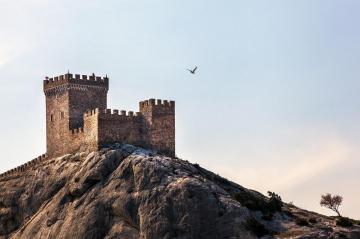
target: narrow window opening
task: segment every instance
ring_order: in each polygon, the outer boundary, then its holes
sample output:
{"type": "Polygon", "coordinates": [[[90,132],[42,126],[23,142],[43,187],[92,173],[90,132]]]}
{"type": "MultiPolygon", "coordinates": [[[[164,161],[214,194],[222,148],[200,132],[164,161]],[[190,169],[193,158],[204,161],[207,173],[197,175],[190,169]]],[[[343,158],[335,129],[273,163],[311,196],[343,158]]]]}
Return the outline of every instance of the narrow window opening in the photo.
{"type": "Polygon", "coordinates": [[[55,121],[54,120],[53,114],[51,114],[50,117],[51,122],[55,121]]]}
{"type": "Polygon", "coordinates": [[[61,112],[61,119],[64,119],[64,112],[61,112]]]}

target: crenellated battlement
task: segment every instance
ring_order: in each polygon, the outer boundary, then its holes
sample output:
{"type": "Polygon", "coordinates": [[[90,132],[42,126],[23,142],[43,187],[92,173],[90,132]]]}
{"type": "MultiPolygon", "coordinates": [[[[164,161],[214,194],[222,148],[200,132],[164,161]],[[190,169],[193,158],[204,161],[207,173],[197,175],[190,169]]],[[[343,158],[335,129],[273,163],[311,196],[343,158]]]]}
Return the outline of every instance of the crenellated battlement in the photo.
{"type": "Polygon", "coordinates": [[[89,110],[85,112],[84,113],[84,118],[91,117],[95,115],[113,117],[113,119],[132,118],[139,118],[142,116],[141,112],[136,112],[123,110],[113,109],[101,109],[97,108],[93,110],[89,110]]]}
{"type": "Polygon", "coordinates": [[[119,116],[121,117],[125,117],[132,118],[141,117],[141,113],[139,112],[130,111],[122,110],[119,111],[118,109],[106,109],[104,110],[100,110],[97,112],[101,115],[111,115],[115,117],[119,116]]]}
{"type": "Polygon", "coordinates": [[[47,154],[44,154],[28,162],[17,167],[9,170],[1,174],[0,175],[0,180],[3,180],[8,178],[19,172],[23,172],[38,165],[39,163],[43,162],[48,158],[47,154]]]}
{"type": "Polygon", "coordinates": [[[95,108],[97,109],[89,110],[85,111],[84,114],[84,118],[86,118],[90,117],[94,115],[98,115],[99,113],[99,108],[95,108]]]}
{"type": "Polygon", "coordinates": [[[158,99],[157,100],[153,99],[147,99],[149,100],[142,101],[138,104],[140,104],[140,107],[157,106],[170,107],[174,108],[175,106],[175,101],[171,101],[158,99]]]}
{"type": "Polygon", "coordinates": [[[51,78],[46,78],[43,82],[43,87],[45,92],[52,89],[62,86],[71,84],[72,85],[91,86],[104,87],[104,88],[108,89],[109,85],[109,79],[107,76],[103,77],[97,76],[93,74],[94,75],[87,76],[89,75],[84,75],[67,73],[67,74],[62,75],[51,78]]]}
{"type": "Polygon", "coordinates": [[[83,127],[79,127],[81,128],[71,129],[70,132],[72,135],[76,134],[80,134],[84,133],[84,128],[83,127]]]}

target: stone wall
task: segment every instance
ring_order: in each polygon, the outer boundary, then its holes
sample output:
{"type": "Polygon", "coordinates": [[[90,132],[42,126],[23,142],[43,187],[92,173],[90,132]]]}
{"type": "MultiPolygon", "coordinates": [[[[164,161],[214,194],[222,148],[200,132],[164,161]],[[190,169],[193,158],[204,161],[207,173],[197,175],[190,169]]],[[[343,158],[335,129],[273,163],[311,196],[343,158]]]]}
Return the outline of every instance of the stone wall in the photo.
{"type": "Polygon", "coordinates": [[[81,128],[70,130],[67,139],[67,143],[65,147],[63,149],[63,153],[62,151],[61,155],[68,153],[72,153],[78,151],[82,151],[85,149],[84,146],[84,140],[85,136],[84,132],[84,128],[81,127],[81,128]]]}
{"type": "Polygon", "coordinates": [[[97,149],[113,143],[127,143],[146,148],[154,149],[172,156],[175,155],[175,102],[171,102],[151,99],[146,101],[140,102],[140,112],[135,113],[131,111],[127,112],[123,110],[122,111],[107,109],[105,110],[99,109],[87,111],[84,116],[85,121],[84,128],[84,132],[85,136],[84,141],[85,148],[90,149],[97,149]]]}
{"type": "Polygon", "coordinates": [[[107,89],[103,87],[85,86],[74,88],[69,89],[69,112],[70,116],[69,121],[70,119],[69,125],[71,129],[79,128],[84,126],[84,121],[83,116],[85,111],[95,109],[97,108],[102,109],[107,109],[107,89]]]}
{"type": "Polygon", "coordinates": [[[143,129],[143,117],[139,113],[135,114],[130,110],[126,115],[126,111],[121,111],[119,115],[119,110],[112,110],[108,109],[104,111],[101,111],[99,115],[99,122],[98,127],[99,137],[98,139],[99,143],[99,147],[105,146],[109,144],[118,142],[121,143],[127,143],[139,146],[144,146],[143,129]]]}

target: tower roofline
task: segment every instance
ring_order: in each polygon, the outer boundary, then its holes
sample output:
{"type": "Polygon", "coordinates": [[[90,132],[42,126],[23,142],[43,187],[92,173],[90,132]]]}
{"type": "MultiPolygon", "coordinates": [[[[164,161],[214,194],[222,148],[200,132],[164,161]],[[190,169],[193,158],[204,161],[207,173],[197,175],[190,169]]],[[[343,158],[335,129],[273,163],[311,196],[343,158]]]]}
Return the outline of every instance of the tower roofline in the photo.
{"type": "Polygon", "coordinates": [[[70,73],[66,73],[66,74],[58,76],[51,78],[46,77],[46,78],[43,82],[43,87],[45,92],[48,90],[56,88],[63,85],[70,84],[88,86],[97,86],[104,87],[108,90],[109,84],[109,79],[107,76],[103,77],[97,76],[94,74],[87,76],[89,75],[84,75],[76,74],[74,75],[70,73]]]}

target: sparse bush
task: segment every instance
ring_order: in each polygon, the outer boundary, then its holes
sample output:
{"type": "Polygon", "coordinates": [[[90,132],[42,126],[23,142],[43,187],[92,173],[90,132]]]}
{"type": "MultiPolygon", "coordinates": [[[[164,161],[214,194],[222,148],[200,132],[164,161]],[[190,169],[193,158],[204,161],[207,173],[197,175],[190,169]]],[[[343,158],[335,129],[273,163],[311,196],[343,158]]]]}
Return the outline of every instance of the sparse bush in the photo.
{"type": "Polygon", "coordinates": [[[343,199],[341,196],[337,195],[332,196],[330,193],[325,194],[327,195],[322,195],[321,198],[320,205],[328,208],[332,210],[337,213],[340,218],[341,216],[338,210],[340,205],[341,205],[343,199]]]}
{"type": "Polygon", "coordinates": [[[339,217],[336,221],[336,225],[343,227],[352,227],[353,225],[353,221],[351,219],[344,217],[339,217]]]}
{"type": "Polygon", "coordinates": [[[277,194],[273,192],[269,191],[268,190],[269,200],[269,206],[271,211],[275,212],[277,211],[281,211],[283,204],[281,197],[277,194]]]}
{"type": "Polygon", "coordinates": [[[304,218],[297,218],[295,222],[297,225],[302,226],[309,226],[309,225],[308,221],[304,218]]]}
{"type": "Polygon", "coordinates": [[[200,169],[200,168],[199,164],[196,163],[192,165],[194,166],[194,167],[198,169],[200,169]]]}
{"type": "Polygon", "coordinates": [[[254,218],[248,218],[244,223],[245,229],[252,232],[254,234],[258,237],[262,237],[262,236],[271,234],[269,230],[266,229],[264,225],[259,222],[254,218]]]}
{"type": "Polygon", "coordinates": [[[263,215],[263,219],[266,220],[271,220],[273,216],[273,212],[274,213],[281,210],[283,204],[279,195],[275,194],[276,193],[269,192],[269,196],[270,196],[269,200],[266,200],[266,199],[256,195],[255,193],[248,192],[244,190],[244,191],[235,194],[234,197],[235,199],[250,210],[257,211],[261,211],[263,215]]]}
{"type": "Polygon", "coordinates": [[[266,201],[260,198],[249,192],[244,191],[242,192],[236,193],[234,196],[234,198],[244,206],[251,210],[256,211],[260,211],[264,213],[264,212],[268,211],[267,205],[266,201]]]}

